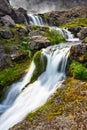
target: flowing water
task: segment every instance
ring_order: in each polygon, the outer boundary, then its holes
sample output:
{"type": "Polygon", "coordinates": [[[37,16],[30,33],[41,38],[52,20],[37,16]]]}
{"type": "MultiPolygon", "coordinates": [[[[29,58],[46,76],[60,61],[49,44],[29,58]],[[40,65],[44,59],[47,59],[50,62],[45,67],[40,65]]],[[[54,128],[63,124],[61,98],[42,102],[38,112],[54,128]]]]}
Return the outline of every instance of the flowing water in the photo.
{"type": "Polygon", "coordinates": [[[28,14],[29,19],[29,23],[32,25],[38,25],[39,26],[44,25],[43,22],[42,18],[39,16],[32,14],[28,14]]]}
{"type": "MultiPolygon", "coordinates": [[[[21,121],[26,117],[28,113],[35,111],[38,107],[42,106],[47,100],[56,90],[57,88],[61,86],[62,81],[64,80],[66,76],[65,72],[70,48],[73,44],[79,43],[78,39],[74,39],[73,36],[68,30],[64,29],[55,28],[55,30],[57,30],[59,32],[66,38],[68,42],[64,44],[54,45],[56,46],[51,46],[47,48],[42,50],[42,54],[46,56],[47,58],[47,64],[45,72],[42,73],[34,83],[30,84],[29,83],[35,69],[35,65],[33,61],[32,62],[31,66],[28,73],[22,79],[16,83],[12,84],[9,90],[8,91],[6,98],[0,105],[0,114],[1,112],[0,119],[0,130],[7,130],[14,125],[21,121]],[[75,42],[76,41],[78,42],[75,42]]],[[[41,23],[40,19],[38,23],[38,20],[37,20],[32,16],[31,18],[34,20],[31,20],[34,25],[36,22],[37,21],[37,24],[41,24],[40,21],[41,23]]]]}

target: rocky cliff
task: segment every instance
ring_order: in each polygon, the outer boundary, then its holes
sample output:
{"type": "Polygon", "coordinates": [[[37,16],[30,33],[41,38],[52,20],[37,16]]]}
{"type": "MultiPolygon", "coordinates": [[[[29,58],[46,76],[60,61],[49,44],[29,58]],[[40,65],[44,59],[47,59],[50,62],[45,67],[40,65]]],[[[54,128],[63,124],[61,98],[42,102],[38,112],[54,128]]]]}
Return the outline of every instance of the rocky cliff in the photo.
{"type": "Polygon", "coordinates": [[[30,12],[37,13],[46,12],[54,10],[58,10],[67,9],[78,6],[87,5],[87,0],[49,0],[51,1],[47,0],[13,0],[15,1],[11,0],[10,0],[11,4],[15,7],[20,7],[20,6],[26,9],[30,12]]]}

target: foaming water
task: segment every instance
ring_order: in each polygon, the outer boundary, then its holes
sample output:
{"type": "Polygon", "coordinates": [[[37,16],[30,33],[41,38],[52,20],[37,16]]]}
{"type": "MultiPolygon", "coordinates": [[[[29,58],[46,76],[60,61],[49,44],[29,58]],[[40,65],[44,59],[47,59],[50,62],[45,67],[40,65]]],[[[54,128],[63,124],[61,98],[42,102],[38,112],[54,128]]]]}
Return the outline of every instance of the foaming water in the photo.
{"type": "Polygon", "coordinates": [[[2,113],[0,117],[0,130],[7,130],[14,125],[21,121],[26,117],[28,113],[30,113],[34,111],[39,107],[43,105],[47,100],[56,90],[60,86],[62,82],[65,79],[66,75],[65,73],[68,57],[71,46],[75,44],[79,44],[80,42],[74,39],[73,36],[68,30],[64,29],[65,30],[57,28],[55,29],[62,34],[67,40],[68,42],[64,44],[65,43],[57,45],[48,47],[48,48],[42,50],[42,54],[46,56],[47,60],[47,62],[46,71],[42,73],[34,83],[30,84],[29,83],[35,69],[35,65],[33,61],[32,63],[28,73],[27,74],[22,80],[12,85],[8,93],[6,98],[2,103],[0,106],[0,112],[2,113]]]}

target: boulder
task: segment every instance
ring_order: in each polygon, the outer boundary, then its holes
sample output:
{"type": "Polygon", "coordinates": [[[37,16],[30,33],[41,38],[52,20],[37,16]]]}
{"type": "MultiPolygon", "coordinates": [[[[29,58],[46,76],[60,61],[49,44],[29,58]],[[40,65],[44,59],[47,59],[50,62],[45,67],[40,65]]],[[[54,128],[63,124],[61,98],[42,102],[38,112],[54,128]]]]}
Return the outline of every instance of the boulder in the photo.
{"type": "Polygon", "coordinates": [[[15,22],[14,21],[9,15],[4,15],[6,16],[1,17],[0,22],[4,27],[4,25],[9,26],[15,26],[15,22]]]}
{"type": "Polygon", "coordinates": [[[45,48],[50,45],[50,41],[45,37],[40,35],[36,36],[33,36],[30,40],[29,48],[32,50],[39,50],[43,48],[45,48]]]}
{"type": "Polygon", "coordinates": [[[21,8],[20,8],[16,10],[14,9],[13,8],[11,15],[10,15],[15,22],[16,23],[22,24],[20,23],[26,24],[26,18],[27,14],[26,10],[25,10],[21,8]]]}
{"type": "Polygon", "coordinates": [[[7,15],[11,14],[12,9],[11,8],[9,1],[10,0],[0,0],[0,16],[5,16],[3,15],[9,14],[7,15]]]}
{"type": "Polygon", "coordinates": [[[0,30],[0,38],[9,39],[13,37],[13,33],[8,29],[3,29],[5,30],[0,30]]]}
{"type": "Polygon", "coordinates": [[[81,62],[85,62],[87,59],[84,54],[87,52],[87,44],[83,43],[83,44],[76,45],[71,47],[70,52],[70,59],[71,61],[74,60],[81,62]]]}

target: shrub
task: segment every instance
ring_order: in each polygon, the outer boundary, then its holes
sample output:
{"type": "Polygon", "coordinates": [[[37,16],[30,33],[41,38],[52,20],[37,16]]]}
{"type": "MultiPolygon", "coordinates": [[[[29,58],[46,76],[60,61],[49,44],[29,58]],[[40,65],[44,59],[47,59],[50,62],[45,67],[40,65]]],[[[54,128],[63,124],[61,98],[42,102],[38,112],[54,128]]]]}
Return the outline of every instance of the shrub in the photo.
{"type": "Polygon", "coordinates": [[[69,70],[70,74],[71,75],[76,78],[80,79],[85,80],[87,79],[87,68],[85,68],[83,64],[79,63],[80,62],[73,61],[70,66],[69,70]]]}

